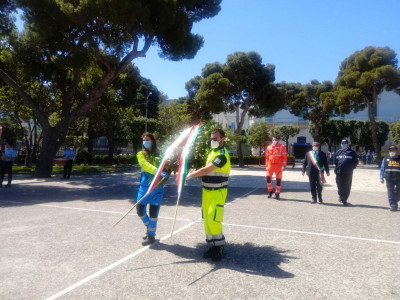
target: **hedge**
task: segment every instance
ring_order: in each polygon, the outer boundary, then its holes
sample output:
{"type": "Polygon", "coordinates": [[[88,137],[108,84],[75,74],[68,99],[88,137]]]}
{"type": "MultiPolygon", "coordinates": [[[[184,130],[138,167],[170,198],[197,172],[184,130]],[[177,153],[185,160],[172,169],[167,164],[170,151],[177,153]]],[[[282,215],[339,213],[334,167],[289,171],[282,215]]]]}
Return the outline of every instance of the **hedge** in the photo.
{"type": "Polygon", "coordinates": [[[90,154],[86,151],[79,151],[75,159],[75,163],[78,164],[85,164],[89,165],[96,164],[94,165],[103,164],[111,164],[109,163],[118,164],[137,164],[137,159],[135,155],[114,155],[112,161],[109,160],[108,155],[92,155],[90,154]]]}

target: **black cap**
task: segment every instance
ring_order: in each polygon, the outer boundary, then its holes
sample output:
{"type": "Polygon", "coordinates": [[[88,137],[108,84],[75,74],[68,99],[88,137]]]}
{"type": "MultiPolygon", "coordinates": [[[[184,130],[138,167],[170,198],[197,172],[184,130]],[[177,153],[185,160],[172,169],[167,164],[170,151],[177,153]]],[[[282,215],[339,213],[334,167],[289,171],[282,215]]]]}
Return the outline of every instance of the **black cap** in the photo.
{"type": "Polygon", "coordinates": [[[397,151],[398,150],[397,146],[390,146],[389,148],[389,152],[391,150],[397,151]]]}
{"type": "Polygon", "coordinates": [[[348,144],[348,140],[347,139],[343,139],[341,142],[341,144],[345,144],[344,143],[348,144]]]}

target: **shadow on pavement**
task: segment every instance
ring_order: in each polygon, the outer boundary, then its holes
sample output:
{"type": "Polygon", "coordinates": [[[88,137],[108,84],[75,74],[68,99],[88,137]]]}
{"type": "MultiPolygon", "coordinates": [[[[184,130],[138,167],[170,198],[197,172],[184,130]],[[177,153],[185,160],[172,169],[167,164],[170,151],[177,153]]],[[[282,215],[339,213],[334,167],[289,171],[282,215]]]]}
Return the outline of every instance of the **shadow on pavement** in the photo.
{"type": "Polygon", "coordinates": [[[207,250],[205,247],[199,244],[198,247],[194,248],[176,244],[172,245],[161,243],[157,243],[149,247],[153,250],[160,251],[167,251],[177,256],[185,259],[189,259],[189,261],[182,261],[174,262],[173,264],[196,263],[203,261],[208,263],[214,265],[213,269],[191,283],[191,285],[205,277],[209,274],[220,269],[228,269],[234,271],[261,276],[267,276],[277,278],[293,278],[294,274],[284,271],[279,267],[281,263],[288,263],[290,259],[296,259],[295,257],[287,256],[286,251],[277,249],[271,246],[258,246],[251,243],[239,244],[226,244],[225,253],[223,259],[218,262],[214,262],[210,259],[206,259],[202,258],[202,252],[207,250]]]}

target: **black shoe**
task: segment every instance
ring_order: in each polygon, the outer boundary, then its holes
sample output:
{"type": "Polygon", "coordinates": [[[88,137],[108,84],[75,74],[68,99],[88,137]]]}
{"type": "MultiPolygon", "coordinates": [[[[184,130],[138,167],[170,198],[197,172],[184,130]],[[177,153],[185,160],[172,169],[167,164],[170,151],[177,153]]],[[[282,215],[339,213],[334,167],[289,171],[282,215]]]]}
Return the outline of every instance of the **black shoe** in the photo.
{"type": "Polygon", "coordinates": [[[344,206],[348,206],[350,204],[346,201],[342,201],[343,205],[344,206]]]}
{"type": "Polygon", "coordinates": [[[147,237],[142,243],[142,245],[145,246],[150,245],[156,242],[156,241],[155,237],[148,234],[147,233],[147,237]]]}
{"type": "Polygon", "coordinates": [[[396,207],[392,207],[391,206],[390,211],[394,212],[398,210],[398,208],[396,207]]]}
{"type": "Polygon", "coordinates": [[[280,199],[280,194],[278,193],[275,194],[275,199],[278,200],[280,199]]]}
{"type": "Polygon", "coordinates": [[[319,203],[322,204],[323,202],[323,200],[321,199],[319,199],[319,203]]]}
{"type": "Polygon", "coordinates": [[[146,232],[142,237],[143,240],[146,240],[148,237],[148,233],[146,232]]]}
{"type": "Polygon", "coordinates": [[[212,257],[211,257],[213,261],[220,261],[222,258],[224,251],[224,246],[222,245],[220,246],[215,246],[212,252],[212,257]]]}
{"type": "Polygon", "coordinates": [[[269,192],[268,194],[268,198],[271,198],[273,194],[273,192],[269,192]]]}
{"type": "Polygon", "coordinates": [[[69,176],[65,177],[68,179],[71,177],[69,176]]]}
{"type": "Polygon", "coordinates": [[[66,176],[63,176],[62,179],[66,179],[66,176]]]}
{"type": "Polygon", "coordinates": [[[11,186],[11,184],[7,184],[6,186],[5,184],[5,188],[10,188],[11,186]]]}
{"type": "Polygon", "coordinates": [[[339,202],[343,202],[341,198],[339,196],[338,200],[339,202]]]}
{"type": "Polygon", "coordinates": [[[211,246],[213,247],[210,247],[207,251],[203,253],[203,258],[206,258],[207,259],[212,257],[212,254],[214,250],[215,246],[211,246]]]}
{"type": "Polygon", "coordinates": [[[318,202],[314,199],[309,203],[314,204],[318,202]]]}

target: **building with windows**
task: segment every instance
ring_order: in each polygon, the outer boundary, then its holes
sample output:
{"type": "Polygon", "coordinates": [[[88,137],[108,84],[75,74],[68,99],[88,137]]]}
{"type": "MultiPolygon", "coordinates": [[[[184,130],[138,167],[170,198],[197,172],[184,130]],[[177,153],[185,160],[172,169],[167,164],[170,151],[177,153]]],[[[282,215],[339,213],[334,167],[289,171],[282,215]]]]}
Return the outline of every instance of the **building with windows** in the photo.
{"type": "MultiPolygon", "coordinates": [[[[297,144],[312,144],[313,139],[309,131],[309,121],[304,119],[300,116],[296,116],[292,114],[287,110],[281,110],[275,114],[264,118],[257,118],[246,116],[243,128],[247,133],[251,125],[262,120],[263,120],[275,127],[285,125],[300,126],[300,133],[296,136],[289,139],[289,153],[293,154],[293,146],[297,144]]],[[[388,92],[384,91],[378,97],[378,102],[375,108],[374,112],[376,120],[383,121],[390,123],[396,122],[400,120],[400,95],[393,92],[388,92]]],[[[233,133],[237,126],[235,113],[221,113],[213,116],[213,120],[219,123],[224,130],[227,131],[231,130],[233,133]]],[[[344,114],[334,118],[338,119],[349,120],[369,120],[367,109],[356,113],[344,114]]],[[[382,151],[387,151],[388,147],[394,143],[390,133],[388,139],[382,149],[382,151]]],[[[253,154],[259,154],[259,149],[252,149],[253,154]]],[[[328,151],[327,147],[323,145],[323,151],[328,151]]],[[[333,151],[337,150],[339,145],[336,147],[333,151]]]]}

